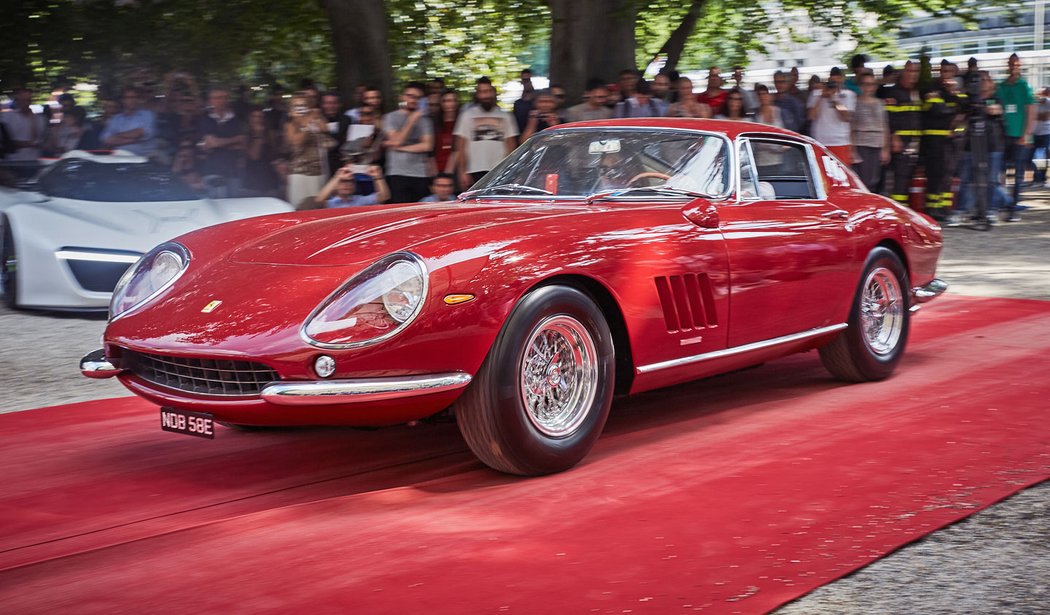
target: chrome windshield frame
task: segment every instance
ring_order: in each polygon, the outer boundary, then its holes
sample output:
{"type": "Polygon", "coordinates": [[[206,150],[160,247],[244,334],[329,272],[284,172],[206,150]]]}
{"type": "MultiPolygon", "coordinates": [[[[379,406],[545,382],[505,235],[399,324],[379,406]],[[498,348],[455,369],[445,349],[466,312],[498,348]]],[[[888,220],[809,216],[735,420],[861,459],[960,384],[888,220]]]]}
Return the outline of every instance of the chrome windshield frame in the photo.
{"type": "MultiPolygon", "coordinates": [[[[554,132],[562,133],[571,132],[591,132],[674,133],[686,135],[699,135],[721,139],[723,143],[723,150],[729,166],[729,173],[722,193],[708,197],[711,200],[724,200],[736,193],[739,173],[733,139],[723,133],[707,130],[671,127],[627,126],[581,126],[575,127],[560,128],[535,134],[514,150],[516,152],[534,140],[554,132]]],[[[579,201],[588,199],[594,194],[580,195],[505,194],[495,193],[493,194],[473,194],[459,201],[487,199],[500,200],[549,201],[579,201]]],[[[629,196],[616,198],[618,200],[638,200],[653,201],[653,196],[640,196],[636,199],[629,196]]],[[[663,196],[662,198],[676,198],[663,196]]]]}

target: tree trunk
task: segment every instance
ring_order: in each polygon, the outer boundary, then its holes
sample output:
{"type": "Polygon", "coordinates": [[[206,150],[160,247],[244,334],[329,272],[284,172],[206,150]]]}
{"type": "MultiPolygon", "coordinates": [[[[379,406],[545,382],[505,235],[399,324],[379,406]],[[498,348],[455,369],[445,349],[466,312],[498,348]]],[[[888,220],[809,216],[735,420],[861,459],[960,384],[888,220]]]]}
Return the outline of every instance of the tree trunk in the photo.
{"type": "Polygon", "coordinates": [[[667,59],[663,69],[667,71],[675,71],[683,53],[686,42],[693,31],[706,3],[706,0],[694,0],[682,21],[657,53],[657,57],[666,53],[667,59]]]}
{"type": "Polygon", "coordinates": [[[546,0],[552,15],[552,27],[550,47],[551,82],[560,84],[566,89],[569,100],[576,100],[581,96],[588,78],[599,78],[611,83],[615,81],[621,69],[636,69],[635,53],[636,49],[635,26],[637,15],[636,1],[630,0],[546,0]]]}
{"type": "Polygon", "coordinates": [[[338,89],[345,102],[350,100],[357,85],[377,86],[383,93],[384,103],[390,106],[395,100],[393,89],[393,74],[388,46],[388,33],[384,0],[319,0],[327,13],[331,25],[336,61],[336,76],[338,89]]]}

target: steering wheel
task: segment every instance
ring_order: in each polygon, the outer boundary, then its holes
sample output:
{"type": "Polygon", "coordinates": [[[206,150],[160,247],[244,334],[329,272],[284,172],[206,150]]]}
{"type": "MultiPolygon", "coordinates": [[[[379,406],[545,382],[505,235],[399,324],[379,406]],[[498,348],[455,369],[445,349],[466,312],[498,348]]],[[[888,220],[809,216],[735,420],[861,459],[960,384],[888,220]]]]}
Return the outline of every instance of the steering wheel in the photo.
{"type": "Polygon", "coordinates": [[[650,178],[665,180],[670,179],[670,176],[666,174],[658,172],[642,172],[632,177],[627,183],[628,188],[640,180],[650,178]]]}

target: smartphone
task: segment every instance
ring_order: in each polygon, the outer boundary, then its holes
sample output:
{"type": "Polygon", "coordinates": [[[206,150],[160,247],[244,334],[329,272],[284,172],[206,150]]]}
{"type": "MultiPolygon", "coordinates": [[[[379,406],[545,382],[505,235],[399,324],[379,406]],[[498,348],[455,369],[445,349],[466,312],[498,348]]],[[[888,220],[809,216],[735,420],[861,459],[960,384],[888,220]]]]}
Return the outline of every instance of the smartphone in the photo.
{"type": "Polygon", "coordinates": [[[351,172],[355,174],[361,174],[368,175],[368,169],[369,169],[368,165],[360,164],[352,164],[351,167],[351,172]]]}

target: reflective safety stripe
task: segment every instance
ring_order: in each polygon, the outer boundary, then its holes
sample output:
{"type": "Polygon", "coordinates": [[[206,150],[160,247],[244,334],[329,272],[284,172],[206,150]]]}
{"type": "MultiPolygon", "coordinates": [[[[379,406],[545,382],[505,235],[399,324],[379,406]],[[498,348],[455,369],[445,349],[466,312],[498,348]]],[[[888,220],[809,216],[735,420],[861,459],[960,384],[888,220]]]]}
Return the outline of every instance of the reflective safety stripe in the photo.
{"type": "Polygon", "coordinates": [[[914,112],[918,112],[922,111],[922,106],[919,104],[914,104],[910,105],[888,105],[885,107],[887,112],[891,113],[914,112]]]}
{"type": "Polygon", "coordinates": [[[943,98],[936,97],[932,97],[925,100],[926,103],[932,104],[943,103],[945,102],[943,98]]]}
{"type": "Polygon", "coordinates": [[[966,127],[964,126],[958,126],[954,128],[954,132],[957,133],[962,133],[966,131],[966,127]]]}
{"type": "Polygon", "coordinates": [[[892,200],[902,202],[907,202],[909,197],[905,194],[891,194],[890,197],[892,200]]]}
{"type": "Polygon", "coordinates": [[[893,133],[899,136],[922,136],[924,131],[920,130],[898,130],[893,133]]]}
{"type": "Polygon", "coordinates": [[[949,136],[951,133],[951,131],[946,129],[925,129],[922,131],[924,136],[949,136]]]}

